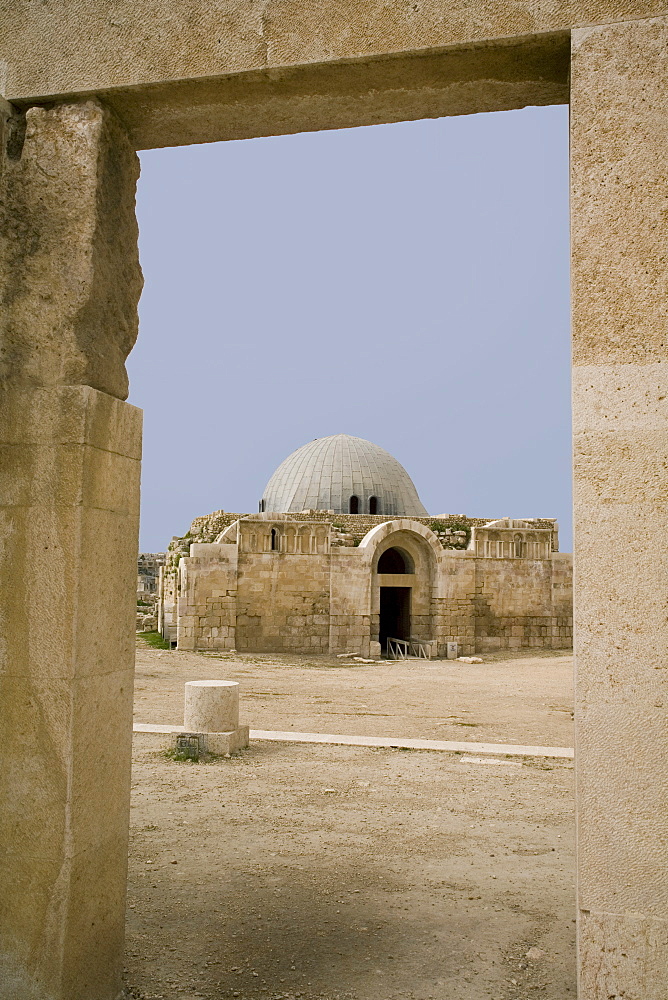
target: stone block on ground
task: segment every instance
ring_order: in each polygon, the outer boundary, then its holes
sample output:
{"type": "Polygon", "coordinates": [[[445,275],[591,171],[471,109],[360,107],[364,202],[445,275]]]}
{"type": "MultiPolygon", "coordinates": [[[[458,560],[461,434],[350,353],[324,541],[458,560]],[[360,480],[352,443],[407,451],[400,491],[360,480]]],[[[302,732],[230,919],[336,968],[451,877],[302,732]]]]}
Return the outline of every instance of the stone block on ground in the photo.
{"type": "Polygon", "coordinates": [[[193,756],[210,754],[220,756],[233,753],[249,746],[249,726],[240,726],[235,730],[227,732],[210,733],[206,732],[177,732],[169,735],[170,747],[178,751],[184,748],[184,741],[193,742],[193,756]],[[197,741],[196,746],[193,741],[197,741]]]}

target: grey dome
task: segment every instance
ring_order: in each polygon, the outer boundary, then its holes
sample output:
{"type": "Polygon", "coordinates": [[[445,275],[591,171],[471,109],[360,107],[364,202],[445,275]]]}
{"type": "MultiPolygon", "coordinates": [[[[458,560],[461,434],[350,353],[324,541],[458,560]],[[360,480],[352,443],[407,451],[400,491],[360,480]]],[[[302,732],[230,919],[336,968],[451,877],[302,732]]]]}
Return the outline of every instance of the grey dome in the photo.
{"type": "Polygon", "coordinates": [[[339,434],[314,440],[296,450],[284,460],[271,477],[264,491],[260,509],[269,512],[298,512],[306,509],[332,510],[336,513],[357,512],[351,506],[351,498],[357,498],[358,513],[363,514],[374,513],[393,516],[425,516],[427,512],[420,501],[415,486],[406,471],[396,459],[384,449],[366,440],[344,434],[339,434]]]}

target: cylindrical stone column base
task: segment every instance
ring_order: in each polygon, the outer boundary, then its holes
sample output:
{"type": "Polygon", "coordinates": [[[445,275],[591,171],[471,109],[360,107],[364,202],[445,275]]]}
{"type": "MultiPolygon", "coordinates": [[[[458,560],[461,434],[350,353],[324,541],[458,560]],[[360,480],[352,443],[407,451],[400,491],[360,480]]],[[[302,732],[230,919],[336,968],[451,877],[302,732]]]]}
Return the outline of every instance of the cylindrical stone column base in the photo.
{"type": "Polygon", "coordinates": [[[215,733],[235,731],[239,726],[239,682],[220,680],[199,680],[185,683],[184,724],[186,730],[204,733],[215,733]]]}

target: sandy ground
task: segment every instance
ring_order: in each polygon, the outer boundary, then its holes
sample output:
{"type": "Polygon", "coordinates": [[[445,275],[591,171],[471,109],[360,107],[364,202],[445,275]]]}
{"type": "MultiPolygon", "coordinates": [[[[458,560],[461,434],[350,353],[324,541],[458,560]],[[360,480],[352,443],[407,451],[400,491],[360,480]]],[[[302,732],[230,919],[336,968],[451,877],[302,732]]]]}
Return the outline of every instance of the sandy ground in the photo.
{"type": "MultiPolygon", "coordinates": [[[[127,996],[168,1000],[316,1000],[565,1000],[575,996],[572,766],[567,761],[484,759],[476,755],[262,742],[235,756],[205,764],[179,763],[160,755],[155,736],[135,735],[128,919],[127,996]]],[[[570,656],[491,658],[478,667],[444,663],[343,667],[324,658],[304,660],[262,656],[223,658],[138,650],[137,722],[181,722],[184,679],[224,677],[242,682],[242,717],[254,728],[529,743],[572,746],[570,656]]]]}
{"type": "Polygon", "coordinates": [[[492,742],[573,747],[572,714],[572,653],[562,653],[514,658],[485,656],[482,664],[465,664],[458,661],[380,661],[380,665],[348,664],[331,657],[295,657],[252,654],[219,656],[138,649],[135,689],[135,721],[146,723],[183,723],[183,683],[197,679],[228,679],[240,682],[240,719],[253,729],[309,731],[337,734],[492,742]]]}

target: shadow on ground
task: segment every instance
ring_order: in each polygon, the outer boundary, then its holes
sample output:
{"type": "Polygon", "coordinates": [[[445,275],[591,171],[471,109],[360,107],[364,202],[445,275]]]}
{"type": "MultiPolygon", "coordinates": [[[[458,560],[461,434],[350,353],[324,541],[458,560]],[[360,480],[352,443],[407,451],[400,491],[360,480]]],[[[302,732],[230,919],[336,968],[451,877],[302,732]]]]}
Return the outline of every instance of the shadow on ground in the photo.
{"type": "Polygon", "coordinates": [[[181,764],[159,757],[151,737],[136,736],[128,929],[128,995],[145,998],[273,1000],[405,1000],[526,1000],[530,997],[564,1000],[574,995],[574,956],[571,767],[507,761],[468,763],[451,755],[342,747],[263,744],[233,758],[207,765],[181,764]]]}

